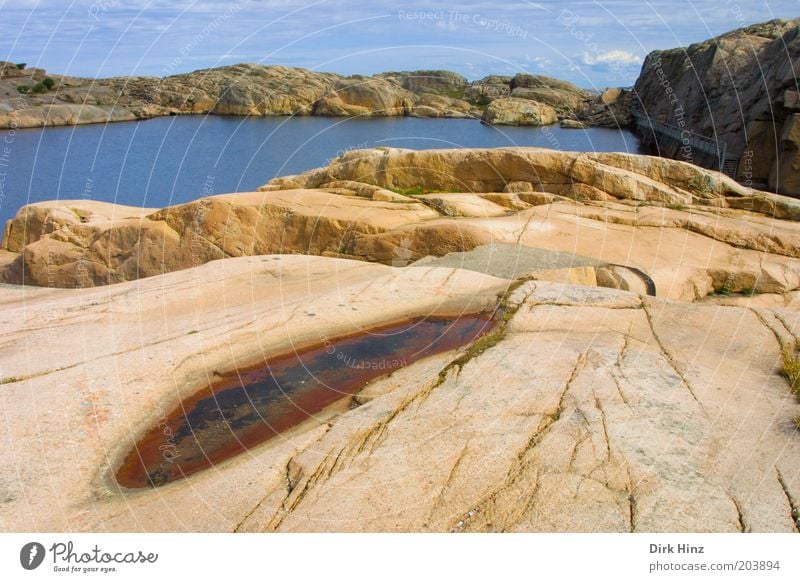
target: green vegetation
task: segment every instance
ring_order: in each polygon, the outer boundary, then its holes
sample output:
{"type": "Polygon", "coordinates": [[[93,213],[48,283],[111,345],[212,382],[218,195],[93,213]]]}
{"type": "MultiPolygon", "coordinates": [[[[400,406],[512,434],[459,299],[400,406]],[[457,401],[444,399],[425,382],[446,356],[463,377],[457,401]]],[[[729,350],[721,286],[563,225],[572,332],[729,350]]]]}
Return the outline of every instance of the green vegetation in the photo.
{"type": "Polygon", "coordinates": [[[418,195],[434,193],[439,191],[433,190],[425,189],[419,186],[409,188],[398,188],[388,187],[388,189],[395,193],[407,196],[414,196],[418,195]]]}
{"type": "Polygon", "coordinates": [[[468,347],[462,355],[455,359],[440,371],[437,385],[441,385],[445,381],[450,370],[456,367],[460,369],[470,361],[496,345],[506,336],[508,324],[521,306],[521,303],[515,304],[510,304],[510,299],[514,291],[532,279],[526,277],[513,281],[499,297],[498,304],[495,310],[495,317],[500,316],[499,320],[493,330],[479,338],[468,347]]]}
{"type": "Polygon", "coordinates": [[[457,99],[464,99],[465,92],[467,87],[463,87],[461,88],[455,88],[444,92],[444,95],[450,98],[457,99]]]}
{"type": "Polygon", "coordinates": [[[32,86],[26,85],[21,85],[17,86],[17,90],[21,93],[26,94],[32,93],[39,94],[46,93],[55,86],[55,82],[51,77],[46,77],[40,82],[32,86]]]}
{"type": "Polygon", "coordinates": [[[787,346],[783,348],[781,355],[782,361],[782,366],[781,370],[788,382],[792,393],[800,396],[800,358],[795,348],[787,346]]]}
{"type": "Polygon", "coordinates": [[[667,205],[667,209],[668,208],[672,210],[684,211],[688,211],[689,207],[683,204],[672,203],[667,205]]]}
{"type": "Polygon", "coordinates": [[[16,65],[17,69],[22,70],[26,69],[27,63],[17,63],[16,65]]]}
{"type": "MultiPolygon", "coordinates": [[[[782,364],[781,371],[789,384],[790,391],[800,398],[800,359],[796,347],[785,346],[781,352],[782,364]]],[[[794,421],[797,428],[800,429],[800,415],[794,421]]]]}
{"type": "Polygon", "coordinates": [[[491,103],[492,99],[484,95],[474,99],[468,101],[477,108],[481,110],[485,111],[489,104],[491,103]]]}

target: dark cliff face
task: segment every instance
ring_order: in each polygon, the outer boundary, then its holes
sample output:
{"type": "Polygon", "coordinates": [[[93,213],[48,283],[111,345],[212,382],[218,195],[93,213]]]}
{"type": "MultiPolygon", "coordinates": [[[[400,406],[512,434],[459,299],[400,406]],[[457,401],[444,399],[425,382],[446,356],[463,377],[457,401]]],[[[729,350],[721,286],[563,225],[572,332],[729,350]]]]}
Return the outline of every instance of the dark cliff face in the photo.
{"type": "MultiPolygon", "coordinates": [[[[727,157],[738,162],[736,177],[745,184],[757,186],[768,185],[771,190],[800,197],[800,95],[797,78],[800,74],[800,20],[775,20],[734,31],[685,48],[651,52],[647,57],[635,86],[634,104],[653,121],[662,122],[724,143],[727,157]]],[[[646,144],[662,155],[711,167],[720,164],[716,157],[687,146],[685,141],[643,130],[646,144]]]]}

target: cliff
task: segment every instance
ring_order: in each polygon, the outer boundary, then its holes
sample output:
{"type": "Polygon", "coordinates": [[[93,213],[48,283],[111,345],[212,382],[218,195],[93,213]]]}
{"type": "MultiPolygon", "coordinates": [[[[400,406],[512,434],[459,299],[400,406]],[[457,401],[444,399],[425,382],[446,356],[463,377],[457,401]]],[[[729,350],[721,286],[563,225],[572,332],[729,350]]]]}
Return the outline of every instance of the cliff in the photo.
{"type": "MultiPolygon", "coordinates": [[[[636,104],[652,120],[669,124],[724,143],[730,159],[738,162],[735,177],[744,184],[758,186],[789,195],[800,196],[800,94],[796,72],[800,66],[800,20],[774,20],[741,29],[683,48],[652,52],[646,58],[635,86],[636,104]]],[[[717,159],[678,140],[656,135],[643,129],[646,144],[664,156],[720,167],[717,159]]]]}

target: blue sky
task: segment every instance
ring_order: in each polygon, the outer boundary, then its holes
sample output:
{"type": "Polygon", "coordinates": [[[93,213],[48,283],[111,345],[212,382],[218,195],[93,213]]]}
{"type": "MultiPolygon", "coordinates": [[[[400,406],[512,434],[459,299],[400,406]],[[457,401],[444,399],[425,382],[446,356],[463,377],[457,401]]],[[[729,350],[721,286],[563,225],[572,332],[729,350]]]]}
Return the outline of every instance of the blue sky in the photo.
{"type": "Polygon", "coordinates": [[[228,2],[213,0],[0,0],[0,60],[23,62],[55,72],[82,76],[163,75],[240,62],[287,65],[346,74],[370,74],[382,71],[445,68],[474,79],[489,74],[513,74],[524,71],[567,79],[587,88],[633,84],[645,55],[651,50],[687,45],[738,27],[770,19],[800,17],[799,0],[602,0],[560,0],[524,1],[459,0],[450,2],[387,0],[243,0],[228,2]]]}

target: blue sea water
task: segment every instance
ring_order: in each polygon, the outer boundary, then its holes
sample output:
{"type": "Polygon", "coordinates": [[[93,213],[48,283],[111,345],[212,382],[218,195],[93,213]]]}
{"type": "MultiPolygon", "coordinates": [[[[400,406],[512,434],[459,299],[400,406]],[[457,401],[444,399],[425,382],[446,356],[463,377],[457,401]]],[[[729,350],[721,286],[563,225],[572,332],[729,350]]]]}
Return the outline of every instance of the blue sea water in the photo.
{"type": "Polygon", "coordinates": [[[537,146],[572,151],[607,151],[640,152],[638,137],[626,131],[599,128],[568,130],[557,127],[489,127],[474,120],[399,118],[374,118],[278,117],[174,116],[142,121],[0,132],[0,225],[13,216],[21,206],[31,202],[61,199],[92,199],[155,208],[189,201],[204,195],[253,190],[273,177],[293,174],[324,165],[343,151],[380,146],[422,149],[463,147],[537,146]]]}

